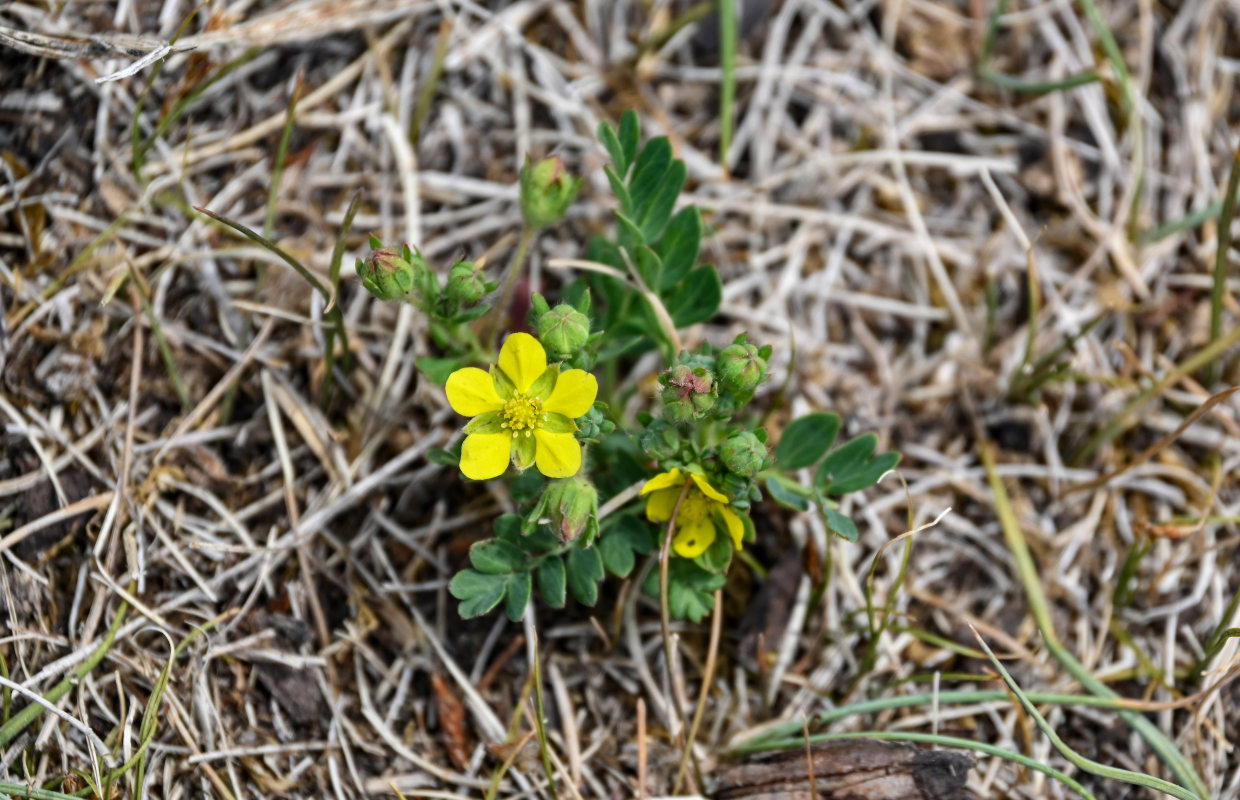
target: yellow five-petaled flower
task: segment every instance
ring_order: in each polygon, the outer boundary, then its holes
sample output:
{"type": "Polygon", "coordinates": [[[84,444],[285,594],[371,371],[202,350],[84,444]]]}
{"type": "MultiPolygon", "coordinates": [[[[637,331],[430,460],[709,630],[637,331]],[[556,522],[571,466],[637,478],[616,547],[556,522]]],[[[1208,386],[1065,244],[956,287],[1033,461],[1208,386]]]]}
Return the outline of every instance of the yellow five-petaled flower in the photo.
{"type": "Polygon", "coordinates": [[[490,373],[470,366],[451,373],[445,387],[449,403],[458,414],[473,418],[464,429],[468,435],[463,443],[460,470],[471,480],[485,480],[502,475],[510,461],[521,471],[534,464],[547,477],[563,478],[575,475],[581,467],[582,450],[574,435],[577,427],[573,420],[587,413],[596,399],[598,386],[594,376],[578,368],[559,372],[559,364],[547,365],[545,349],[532,335],[518,332],[508,336],[490,373]]]}
{"type": "Polygon", "coordinates": [[[645,483],[639,493],[649,495],[646,505],[646,517],[653,522],[666,522],[670,520],[678,500],[684,492],[676,522],[676,530],[672,545],[677,554],[685,558],[694,558],[704,552],[715,542],[717,526],[724,527],[737,550],[741,550],[744,534],[744,525],[738,514],[730,507],[727,496],[713,488],[703,476],[674,468],[668,472],[661,473],[645,483]],[[689,480],[693,481],[686,492],[683,487],[689,480]]]}

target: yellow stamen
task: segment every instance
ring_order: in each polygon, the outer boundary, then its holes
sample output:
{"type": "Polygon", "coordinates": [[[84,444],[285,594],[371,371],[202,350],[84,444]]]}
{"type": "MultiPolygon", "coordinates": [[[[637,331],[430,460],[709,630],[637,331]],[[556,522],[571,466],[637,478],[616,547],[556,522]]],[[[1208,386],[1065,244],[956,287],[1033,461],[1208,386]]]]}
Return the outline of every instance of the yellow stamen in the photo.
{"type": "Polygon", "coordinates": [[[539,427],[546,417],[542,408],[543,403],[541,398],[528,396],[522,393],[518,393],[505,403],[500,413],[503,420],[502,426],[511,430],[515,433],[525,432],[525,436],[530,436],[533,430],[539,427]]]}

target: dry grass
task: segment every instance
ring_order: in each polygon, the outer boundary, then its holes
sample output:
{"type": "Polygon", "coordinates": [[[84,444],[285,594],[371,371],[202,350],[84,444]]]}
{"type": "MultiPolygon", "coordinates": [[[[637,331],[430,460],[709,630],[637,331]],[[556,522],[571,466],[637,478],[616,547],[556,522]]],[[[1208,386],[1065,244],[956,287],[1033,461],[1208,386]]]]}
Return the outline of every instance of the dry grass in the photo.
{"type": "MultiPolygon", "coordinates": [[[[431,347],[416,313],[373,301],[348,274],[339,294],[354,362],[324,408],[324,300],[281,262],[194,212],[195,204],[262,230],[276,154],[294,87],[302,87],[277,197],[273,238],[323,277],[349,197],[362,192],[345,263],[364,251],[366,234],[418,244],[434,263],[486,253],[502,264],[520,227],[513,183],[524,156],[558,152],[590,182],[567,222],[539,239],[530,284],[553,293],[566,275],[547,260],[576,257],[610,213],[595,126],[634,106],[649,134],[667,134],[690,169],[689,195],[715,227],[705,252],[726,279],[723,315],[686,338],[722,341],[739,329],[776,346],[790,410],[837,409],[852,433],[876,429],[884,446],[903,450],[908,493],[893,478],[846,505],[864,531],[857,545],[834,541],[822,602],[806,613],[812,578],[798,570],[787,618],[740,622],[756,581],[740,574],[728,593],[728,629],[767,624],[772,662],[755,673],[727,633],[695,750],[706,774],[729,739],[770,718],[790,720],[860,699],[952,684],[984,663],[917,635],[924,630],[971,648],[969,622],[992,639],[1027,689],[1078,690],[1042,648],[1005,547],[978,450],[991,439],[1066,648],[1125,697],[1167,702],[1223,678],[1238,653],[1231,639],[1198,685],[1187,680],[1203,649],[1237,589],[1240,450],[1235,396],[1225,399],[1139,465],[1079,492],[1073,488],[1126,465],[1238,376],[1233,353],[1215,387],[1174,369],[1207,345],[1216,223],[1208,220],[1150,242],[1140,235],[1217,201],[1231,161],[1240,24],[1234,4],[1105,2],[1100,9],[1126,60],[1138,102],[1131,120],[1087,19],[1068,3],[1021,4],[1003,20],[994,68],[1034,80],[1100,67],[1104,82],[1031,97],[994,88],[972,72],[990,3],[783,1],[743,22],[730,175],[718,165],[717,55],[693,27],[633,61],[684,6],[599,0],[498,3],[324,0],[205,6],[168,51],[190,4],[123,0],[118,4],[0,5],[0,419],[0,651],[10,682],[41,696],[86,659],[126,601],[130,612],[108,656],[46,715],[0,749],[0,780],[34,787],[122,763],[139,748],[141,716],[173,644],[210,625],[176,660],[150,748],[144,791],[150,797],[481,797],[506,758],[499,794],[550,796],[534,744],[503,748],[515,712],[527,717],[533,614],[522,631],[500,617],[462,625],[445,586],[467,548],[511,502],[501,487],[466,486],[425,456],[452,438],[458,420],[411,364],[431,347]],[[865,579],[883,542],[953,509],[917,538],[909,574],[866,674],[865,579]],[[1014,400],[1031,324],[1036,358],[1102,316],[1066,350],[1067,378],[1014,400]],[[416,143],[407,134],[439,47],[446,55],[416,143]],[[1149,386],[1156,386],[1115,435],[1074,463],[1073,457],[1149,386]],[[135,175],[132,124],[151,145],[135,175]],[[1040,302],[1029,319],[1028,264],[1040,302]]],[[[675,703],[697,700],[708,629],[682,625],[669,682],[655,607],[614,581],[596,611],[536,609],[551,749],[563,797],[669,793],[679,758],[675,703]]],[[[1150,711],[1221,800],[1240,797],[1240,692],[1234,683],[1182,707],[1150,711]]],[[[1011,703],[912,708],[843,722],[843,728],[944,730],[1062,762],[1011,703]]],[[[1158,772],[1147,748],[1107,711],[1052,706],[1046,716],[1071,745],[1102,762],[1158,772]]],[[[825,551],[819,522],[766,507],[754,556],[768,567],[808,542],[825,551]]],[[[1061,785],[988,758],[971,781],[982,797],[1064,797],[1061,785]]],[[[902,549],[882,550],[876,586],[883,603],[902,549]]],[[[1101,797],[1144,796],[1081,776],[1101,797]]]]}

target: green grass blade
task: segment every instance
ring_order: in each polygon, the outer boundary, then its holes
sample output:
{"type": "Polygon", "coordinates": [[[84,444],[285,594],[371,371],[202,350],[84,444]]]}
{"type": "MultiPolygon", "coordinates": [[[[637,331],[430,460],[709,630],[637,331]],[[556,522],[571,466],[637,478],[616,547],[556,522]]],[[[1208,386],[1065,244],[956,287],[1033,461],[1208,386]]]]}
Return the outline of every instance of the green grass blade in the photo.
{"type": "Polygon", "coordinates": [[[133,162],[139,168],[144,162],[146,154],[153,145],[155,140],[161,137],[177,122],[185,116],[203,94],[217,82],[254,59],[262,52],[262,48],[252,48],[224,65],[209,78],[198,85],[184,97],[176,103],[168,114],[160,119],[152,133],[134,153],[133,162]]]}
{"type": "Polygon", "coordinates": [[[985,651],[991,663],[999,672],[1004,682],[1016,697],[1024,710],[1035,722],[1041,731],[1050,739],[1056,750],[1078,768],[1095,775],[1153,789],[1183,800],[1206,800],[1208,793],[1197,794],[1181,786],[1156,777],[1106,765],[1080,755],[1066,744],[1024,693],[981,636],[975,630],[979,644],[985,651]]]}
{"type": "MultiPolygon", "coordinates": [[[[103,661],[114,643],[128,611],[128,602],[121,601],[111,626],[91,655],[68,676],[49,690],[42,696],[50,703],[57,702],[76,686],[103,661]]],[[[31,703],[10,718],[0,729],[0,748],[6,746],[28,726],[43,715],[44,707],[37,703],[31,703]]],[[[133,591],[132,583],[129,591],[133,591]]]]}
{"type": "Polygon", "coordinates": [[[302,90],[304,70],[297,75],[287,111],[281,137],[278,144],[272,169],[272,175],[268,195],[267,211],[263,231],[264,236],[270,238],[274,231],[277,209],[277,203],[289,147],[296,117],[296,109],[302,90]]]}
{"type": "MultiPolygon", "coordinates": [[[[324,286],[317,276],[291,255],[267,238],[240,223],[233,221],[203,207],[193,206],[195,210],[228,227],[276,255],[297,272],[317,291],[326,299],[324,316],[331,323],[335,336],[338,336],[344,351],[348,353],[348,339],[343,316],[336,302],[336,287],[330,288],[324,286]]],[[[334,350],[334,338],[325,337],[325,350],[330,352],[334,350]]],[[[334,357],[325,352],[325,363],[334,357]]],[[[350,216],[348,220],[350,226],[352,220],[350,216]]],[[[339,267],[336,271],[338,277],[339,267]]]]}
{"type": "MultiPolygon", "coordinates": [[[[1088,691],[1096,696],[1114,698],[1119,696],[1081,664],[1060,642],[1055,631],[1049,609],[1034,562],[1006,489],[997,471],[993,445],[988,441],[981,441],[980,453],[994,500],[995,509],[1009,550],[1013,555],[1019,579],[1024,589],[1027,601],[1047,648],[1064,669],[1088,691]]],[[[1127,724],[1138,732],[1184,785],[1190,787],[1196,798],[1203,800],[1209,797],[1208,788],[1188,760],[1155,724],[1140,713],[1130,710],[1117,712],[1127,724]]]]}
{"type": "MultiPolygon", "coordinates": [[[[1217,246],[1211,300],[1210,339],[1213,343],[1222,336],[1223,316],[1229,250],[1231,242],[1231,225],[1236,211],[1236,196],[1240,183],[1240,147],[1233,154],[1233,159],[1219,220],[1217,235],[1217,246]]],[[[1221,359],[1211,362],[1207,372],[1206,383],[1207,388],[1216,383],[1221,375],[1221,359]]]]}
{"type": "Polygon", "coordinates": [[[183,410],[188,411],[193,408],[194,402],[176,363],[175,356],[163,332],[162,327],[144,287],[131,265],[129,269],[131,282],[135,292],[140,299],[145,313],[147,317],[170,379],[181,403],[183,410]]]}

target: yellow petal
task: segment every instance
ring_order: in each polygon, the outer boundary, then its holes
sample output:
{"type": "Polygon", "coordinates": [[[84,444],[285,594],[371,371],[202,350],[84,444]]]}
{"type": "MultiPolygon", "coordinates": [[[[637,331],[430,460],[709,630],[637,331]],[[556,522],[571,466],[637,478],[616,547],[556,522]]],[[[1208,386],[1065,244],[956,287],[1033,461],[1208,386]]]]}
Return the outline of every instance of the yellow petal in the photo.
{"type": "Polygon", "coordinates": [[[725,503],[729,502],[729,498],[716,490],[707,482],[705,478],[695,473],[690,473],[691,478],[704,495],[710,499],[720,503],[725,503]]]}
{"type": "Polygon", "coordinates": [[[473,480],[485,480],[497,477],[505,471],[509,463],[512,439],[511,433],[505,431],[501,433],[487,434],[477,433],[467,436],[463,444],[460,468],[464,475],[473,480]]]}
{"type": "Polygon", "coordinates": [[[645,483],[639,493],[643,495],[652,492],[671,487],[680,487],[684,482],[679,468],[674,468],[668,472],[661,473],[645,483]]]}
{"type": "Polygon", "coordinates": [[[678,529],[673,539],[673,548],[678,555],[685,558],[694,558],[704,552],[715,541],[716,535],[715,527],[711,519],[703,519],[693,521],[678,529]]]}
{"type": "Polygon", "coordinates": [[[550,396],[545,399],[544,410],[562,414],[571,419],[582,416],[590,410],[597,396],[598,388],[597,380],[592,374],[579,369],[571,369],[560,373],[550,396]]]}
{"type": "Polygon", "coordinates": [[[499,353],[498,366],[514,384],[517,392],[526,393],[535,380],[539,378],[547,368],[545,349],[533,336],[519,331],[508,336],[499,353]]]}
{"type": "Polygon", "coordinates": [[[487,412],[500,410],[504,404],[496,392],[490,375],[481,369],[470,367],[455,370],[447,379],[445,389],[451,407],[459,414],[470,418],[487,412]]]}
{"type": "Polygon", "coordinates": [[[680,487],[672,487],[656,491],[647,498],[646,513],[648,519],[653,522],[664,522],[670,520],[673,511],[680,494],[680,487]]]}
{"type": "Polygon", "coordinates": [[[566,478],[575,475],[581,467],[582,459],[581,447],[572,433],[551,433],[541,429],[535,429],[534,436],[536,443],[536,466],[543,475],[553,478],[566,478]]]}
{"type": "Polygon", "coordinates": [[[729,507],[723,506],[719,510],[727,529],[727,531],[737,551],[742,549],[744,533],[744,525],[739,516],[729,507]]]}

